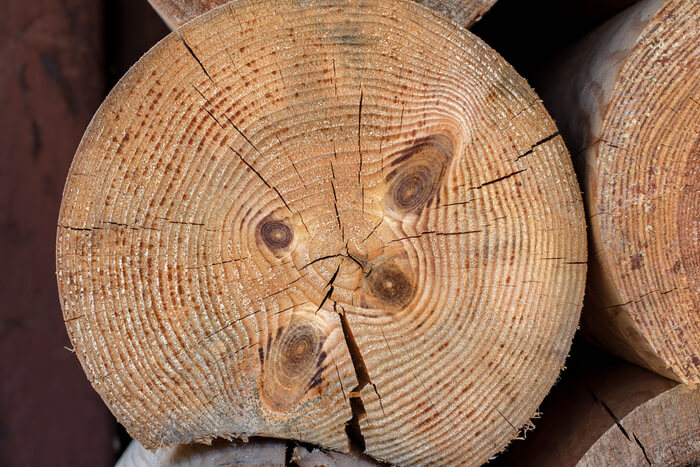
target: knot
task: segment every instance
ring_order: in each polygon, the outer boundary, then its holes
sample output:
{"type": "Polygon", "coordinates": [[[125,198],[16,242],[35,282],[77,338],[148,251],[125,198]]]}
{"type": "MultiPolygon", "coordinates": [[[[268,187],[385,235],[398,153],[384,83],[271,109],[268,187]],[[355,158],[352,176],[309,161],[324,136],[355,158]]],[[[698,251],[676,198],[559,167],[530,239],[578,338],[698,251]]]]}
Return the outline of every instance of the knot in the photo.
{"type": "Polygon", "coordinates": [[[399,214],[418,213],[424,206],[429,205],[441,185],[448,162],[453,157],[454,147],[451,139],[444,135],[435,135],[420,139],[415,145],[394,155],[392,163],[396,168],[387,175],[386,180],[390,185],[384,202],[399,214]]]}
{"type": "Polygon", "coordinates": [[[270,337],[267,347],[266,354],[262,359],[263,366],[262,373],[262,395],[267,407],[277,412],[284,412],[296,404],[304,395],[308,391],[321,383],[321,375],[326,354],[322,349],[326,337],[309,319],[308,322],[291,323],[285,328],[279,328],[275,337],[270,337]]]}

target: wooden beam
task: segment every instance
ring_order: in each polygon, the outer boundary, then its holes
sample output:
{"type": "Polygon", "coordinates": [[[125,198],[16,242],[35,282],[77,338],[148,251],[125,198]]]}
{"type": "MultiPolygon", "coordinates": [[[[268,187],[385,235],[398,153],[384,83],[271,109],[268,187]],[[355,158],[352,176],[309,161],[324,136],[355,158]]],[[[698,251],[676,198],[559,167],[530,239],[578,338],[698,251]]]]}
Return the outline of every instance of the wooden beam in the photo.
{"type": "Polygon", "coordinates": [[[609,357],[595,358],[581,357],[586,349],[579,349],[571,367],[544,402],[539,419],[535,421],[535,429],[523,440],[514,442],[505,454],[497,459],[495,466],[520,465],[525,467],[549,465],[566,466],[635,465],[691,465],[700,458],[700,393],[642,368],[609,357]]]}

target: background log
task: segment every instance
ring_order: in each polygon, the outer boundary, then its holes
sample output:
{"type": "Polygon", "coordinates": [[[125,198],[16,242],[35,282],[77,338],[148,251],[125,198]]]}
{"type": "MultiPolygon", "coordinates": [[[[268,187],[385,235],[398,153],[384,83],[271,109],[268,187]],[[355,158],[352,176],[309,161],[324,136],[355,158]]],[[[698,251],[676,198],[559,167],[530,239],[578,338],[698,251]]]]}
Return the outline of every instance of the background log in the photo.
{"type": "Polygon", "coordinates": [[[541,417],[535,421],[536,427],[524,440],[514,442],[503,455],[496,460],[494,467],[513,465],[532,466],[586,466],[693,465],[700,459],[700,392],[640,368],[586,348],[578,348],[570,367],[541,407],[541,417]]]}
{"type": "Polygon", "coordinates": [[[277,2],[241,1],[193,20],[152,49],[115,88],[87,130],[70,171],[61,212],[57,244],[59,285],[68,330],[87,375],[118,419],[147,447],[255,434],[296,439],[346,451],[349,438],[375,457],[398,463],[482,463],[525,427],[562,367],[577,322],[585,275],[585,232],[581,202],[564,142],[534,92],[497,54],[467,32],[410,2],[379,1],[366,4],[277,2]]]}
{"type": "Polygon", "coordinates": [[[72,353],[61,315],[55,283],[55,255],[56,219],[66,172],[81,136],[104,95],[104,50],[102,42],[103,20],[101,2],[45,0],[41,2],[7,0],[2,2],[0,23],[0,170],[0,355],[0,466],[66,465],[110,465],[116,456],[111,443],[115,425],[106,408],[91,388],[72,353]],[[40,441],[42,448],[30,447],[31,440],[40,441]]]}
{"type": "Polygon", "coordinates": [[[535,1],[509,0],[498,0],[482,19],[469,29],[501,54],[516,70],[533,84],[538,92],[536,76],[538,72],[548,73],[550,61],[572,44],[635,1],[631,0],[539,0],[535,1]]]}
{"type": "Polygon", "coordinates": [[[116,467],[180,467],[193,466],[200,467],[229,465],[246,466],[284,466],[293,463],[299,467],[325,466],[330,467],[369,467],[380,465],[361,455],[349,455],[302,446],[292,442],[268,438],[253,438],[248,441],[235,441],[217,440],[211,445],[183,445],[167,448],[161,448],[154,452],[147,450],[136,441],[132,442],[117,463],[116,467]]]}
{"type": "Polygon", "coordinates": [[[626,10],[586,38],[566,55],[566,59],[556,71],[550,71],[541,87],[544,100],[561,126],[583,182],[591,239],[590,290],[583,319],[584,330],[599,344],[631,361],[693,386],[700,381],[700,240],[700,209],[698,131],[700,127],[700,33],[700,2],[645,0],[626,10]]]}
{"type": "MultiPolygon", "coordinates": [[[[452,21],[461,26],[467,28],[479,20],[497,0],[414,0],[418,3],[439,12],[452,21]]],[[[216,7],[228,2],[230,0],[148,0],[165,21],[173,30],[190,20],[216,7]]]]}

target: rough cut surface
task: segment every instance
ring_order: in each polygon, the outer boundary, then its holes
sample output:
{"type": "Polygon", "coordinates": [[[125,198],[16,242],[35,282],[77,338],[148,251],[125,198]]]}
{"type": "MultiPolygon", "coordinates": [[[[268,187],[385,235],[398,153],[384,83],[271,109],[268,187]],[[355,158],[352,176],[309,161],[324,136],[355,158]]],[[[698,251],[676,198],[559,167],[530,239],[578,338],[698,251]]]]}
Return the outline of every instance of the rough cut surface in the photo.
{"type": "Polygon", "coordinates": [[[613,424],[608,430],[590,449],[577,465],[584,467],[597,467],[603,465],[629,465],[694,466],[700,464],[700,391],[691,389],[682,385],[678,385],[645,403],[620,420],[619,425],[613,424]]]}
{"type": "Polygon", "coordinates": [[[360,455],[350,455],[302,446],[295,446],[295,443],[281,440],[262,438],[254,438],[249,441],[230,441],[218,440],[211,445],[192,444],[161,448],[155,451],[149,451],[137,442],[133,440],[117,463],[115,467],[202,467],[231,465],[242,466],[283,466],[292,464],[301,467],[370,467],[380,465],[360,455]]]}
{"type": "MultiPolygon", "coordinates": [[[[484,14],[495,4],[497,0],[414,0],[417,2],[440,13],[460,26],[467,28],[481,19],[484,14]]],[[[216,7],[226,3],[230,0],[148,0],[154,8],[171,28],[175,29],[190,20],[216,7]]]]}
{"type": "Polygon", "coordinates": [[[345,452],[351,440],[375,458],[401,464],[482,463],[505,446],[529,420],[563,366],[579,316],[585,277],[586,248],[582,204],[570,161],[560,135],[535,94],[504,60],[478,39],[417,4],[393,0],[379,0],[366,4],[338,1],[253,1],[217,8],[172,33],[141,59],[110,94],[87,130],[69,174],[60,215],[57,244],[58,281],[68,331],[88,378],[129,433],[147,448],[221,437],[263,436],[294,439],[345,452]]]}
{"type": "Polygon", "coordinates": [[[526,467],[555,466],[640,466],[644,465],[675,466],[693,466],[700,460],[700,392],[634,365],[607,357],[602,361],[593,359],[573,360],[570,367],[540,408],[542,414],[534,431],[529,433],[526,440],[512,443],[505,454],[497,458],[495,466],[509,466],[514,465],[526,467]]]}
{"type": "Polygon", "coordinates": [[[584,329],[605,347],[630,360],[686,384],[697,385],[700,380],[700,181],[700,2],[693,0],[646,0],[627,10],[583,41],[557,73],[551,73],[551,84],[543,87],[545,100],[560,124],[579,166],[584,182],[591,233],[591,293],[587,294],[589,305],[584,316],[584,329]]]}

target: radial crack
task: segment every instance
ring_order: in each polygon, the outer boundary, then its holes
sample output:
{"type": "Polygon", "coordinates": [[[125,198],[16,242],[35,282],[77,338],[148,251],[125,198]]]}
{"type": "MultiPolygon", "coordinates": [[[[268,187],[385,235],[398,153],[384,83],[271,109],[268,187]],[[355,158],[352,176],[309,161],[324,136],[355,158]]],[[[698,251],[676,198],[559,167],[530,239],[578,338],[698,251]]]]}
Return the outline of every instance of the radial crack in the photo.
{"type": "Polygon", "coordinates": [[[222,128],[224,128],[222,124],[219,121],[212,113],[212,112],[207,109],[206,107],[202,106],[201,107],[217,124],[222,128]]]}
{"type": "Polygon", "coordinates": [[[249,163],[245,160],[239,152],[229,145],[228,147],[236,154],[243,163],[255,173],[266,186],[274,191],[278,195],[280,199],[288,210],[293,214],[293,212],[284,198],[277,188],[268,183],[262,175],[249,163]]]}
{"type": "Polygon", "coordinates": [[[233,122],[226,114],[225,117],[231,125],[245,140],[251,147],[253,147],[258,154],[262,154],[259,150],[252,142],[233,122]]]}
{"type": "Polygon", "coordinates": [[[349,394],[349,398],[352,415],[351,419],[346,424],[346,432],[351,449],[354,447],[364,452],[366,448],[365,440],[361,430],[360,421],[366,417],[366,411],[361,396],[361,390],[368,384],[372,385],[380,403],[383,413],[384,408],[376,386],[371,382],[369,374],[360,349],[355,339],[351,329],[344,310],[338,311],[337,303],[334,303],[334,308],[340,319],[342,328],[346,343],[352,362],[358,384],[349,394]]]}
{"type": "Polygon", "coordinates": [[[651,460],[650,460],[644,447],[637,437],[633,432],[633,437],[637,445],[638,445],[641,450],[648,465],[651,466],[652,464],[651,460]]]}
{"type": "Polygon", "coordinates": [[[624,428],[621,424],[618,417],[617,417],[603,400],[599,400],[600,403],[609,415],[616,425],[617,427],[629,442],[631,439],[624,428]]]}
{"type": "Polygon", "coordinates": [[[196,55],[185,39],[180,32],[176,29],[176,34],[192,57],[197,62],[204,73],[211,82],[214,83],[214,81],[207,71],[204,66],[200,60],[196,55]]]}
{"type": "Polygon", "coordinates": [[[361,140],[362,120],[363,91],[363,88],[361,87],[360,99],[359,100],[358,123],[358,136],[357,134],[359,157],[358,184],[362,183],[361,182],[361,176],[363,165],[363,157],[361,140]]]}
{"type": "Polygon", "coordinates": [[[362,241],[361,244],[365,242],[369,239],[371,235],[375,233],[379,227],[384,221],[384,220],[383,216],[380,220],[369,233],[362,241]]]}
{"type": "Polygon", "coordinates": [[[560,135],[559,131],[558,131],[554,133],[533,144],[529,150],[522,154],[518,156],[515,160],[519,160],[524,157],[533,153],[535,148],[551,140],[556,137],[560,135]]]}
{"type": "MultiPolygon", "coordinates": [[[[340,263],[336,270],[326,285],[329,288],[325,295],[318,307],[316,313],[321,310],[326,301],[331,298],[334,291],[334,287],[333,284],[339,272],[340,268],[340,263]]],[[[335,308],[335,301],[334,306],[335,308]]],[[[341,263],[342,265],[342,260],[341,263]]]]}
{"type": "MultiPolygon", "coordinates": [[[[337,204],[338,200],[334,183],[331,179],[330,185],[331,184],[334,200],[334,205],[338,226],[341,233],[341,236],[344,242],[345,238],[344,229],[342,225],[337,204]]],[[[331,167],[332,169],[332,165],[331,163],[331,167]]]]}
{"type": "Polygon", "coordinates": [[[502,181],[520,173],[524,172],[526,169],[521,169],[515,171],[511,173],[495,179],[484,183],[479,186],[471,188],[474,189],[480,189],[486,186],[502,181]]]}
{"type": "Polygon", "coordinates": [[[496,406],[492,406],[492,407],[513,429],[517,431],[517,429],[509,420],[496,406]]]}

